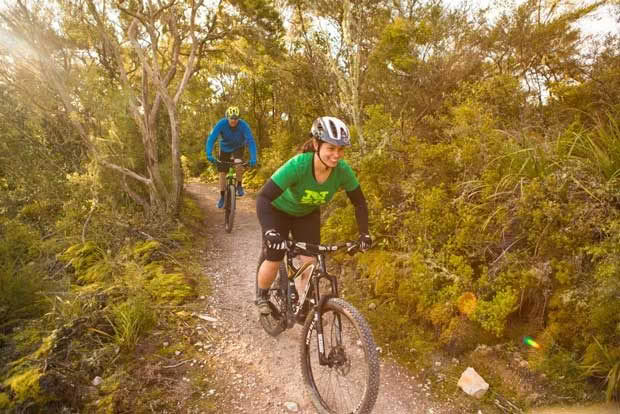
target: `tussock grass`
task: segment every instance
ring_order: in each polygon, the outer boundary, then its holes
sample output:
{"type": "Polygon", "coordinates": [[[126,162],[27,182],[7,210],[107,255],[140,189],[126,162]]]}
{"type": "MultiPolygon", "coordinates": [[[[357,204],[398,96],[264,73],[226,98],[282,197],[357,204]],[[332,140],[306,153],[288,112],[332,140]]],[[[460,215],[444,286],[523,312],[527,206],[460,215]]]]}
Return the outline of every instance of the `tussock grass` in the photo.
{"type": "Polygon", "coordinates": [[[155,323],[155,318],[153,310],[147,298],[143,296],[129,298],[124,302],[112,307],[109,320],[115,332],[114,339],[117,344],[122,348],[126,350],[133,350],[140,339],[155,323]]]}
{"type": "Polygon", "coordinates": [[[605,393],[607,401],[620,398],[620,349],[617,348],[614,350],[603,344],[595,337],[593,337],[594,342],[589,346],[584,357],[582,368],[586,377],[593,377],[603,381],[605,385],[605,393]]]}

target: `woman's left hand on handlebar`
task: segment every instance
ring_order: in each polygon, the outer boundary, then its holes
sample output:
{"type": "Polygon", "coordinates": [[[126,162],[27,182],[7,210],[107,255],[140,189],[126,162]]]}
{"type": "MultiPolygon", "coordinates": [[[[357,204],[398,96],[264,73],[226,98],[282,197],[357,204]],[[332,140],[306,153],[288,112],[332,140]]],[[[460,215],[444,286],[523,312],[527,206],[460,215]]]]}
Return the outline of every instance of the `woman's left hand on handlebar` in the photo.
{"type": "Polygon", "coordinates": [[[371,248],[372,246],[372,239],[370,235],[365,233],[361,233],[359,237],[358,244],[359,242],[359,248],[361,251],[365,251],[371,248]]]}

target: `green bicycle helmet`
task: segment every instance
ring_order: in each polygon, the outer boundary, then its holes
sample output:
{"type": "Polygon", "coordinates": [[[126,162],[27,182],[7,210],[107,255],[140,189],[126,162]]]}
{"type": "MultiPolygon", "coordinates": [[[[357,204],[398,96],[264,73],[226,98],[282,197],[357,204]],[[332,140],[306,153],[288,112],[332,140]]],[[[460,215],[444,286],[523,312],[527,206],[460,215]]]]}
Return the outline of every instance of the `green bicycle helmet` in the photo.
{"type": "Polygon", "coordinates": [[[226,113],[226,118],[229,119],[238,119],[240,114],[240,111],[238,107],[236,106],[231,106],[227,108],[226,113]]]}

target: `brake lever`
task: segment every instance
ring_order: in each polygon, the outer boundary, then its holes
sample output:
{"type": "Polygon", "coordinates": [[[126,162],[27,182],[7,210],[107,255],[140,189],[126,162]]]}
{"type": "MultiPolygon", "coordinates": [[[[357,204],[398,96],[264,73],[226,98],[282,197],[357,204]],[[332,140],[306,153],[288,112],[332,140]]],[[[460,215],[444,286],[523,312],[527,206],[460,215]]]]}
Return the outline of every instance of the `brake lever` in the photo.
{"type": "Polygon", "coordinates": [[[351,256],[352,256],[359,251],[359,247],[357,243],[351,243],[351,245],[346,248],[346,253],[351,256]]]}

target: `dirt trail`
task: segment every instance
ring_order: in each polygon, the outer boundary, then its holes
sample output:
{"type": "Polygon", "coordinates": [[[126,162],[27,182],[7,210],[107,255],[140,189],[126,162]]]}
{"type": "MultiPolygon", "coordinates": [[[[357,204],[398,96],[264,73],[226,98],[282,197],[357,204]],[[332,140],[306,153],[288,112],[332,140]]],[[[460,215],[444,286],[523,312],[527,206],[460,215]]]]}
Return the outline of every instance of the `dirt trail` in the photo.
{"type": "MultiPolygon", "coordinates": [[[[205,312],[219,321],[213,324],[223,339],[217,350],[217,359],[223,363],[218,373],[224,378],[228,378],[231,388],[225,392],[227,401],[220,401],[222,413],[280,413],[295,412],[307,414],[316,412],[311,403],[304,393],[298,357],[300,325],[286,331],[276,338],[269,337],[261,328],[254,308],[255,270],[260,248],[260,230],[255,213],[254,199],[251,194],[239,199],[233,232],[226,234],[223,228],[223,212],[215,207],[218,195],[214,186],[200,183],[188,183],[187,190],[206,212],[207,220],[205,230],[210,240],[205,259],[206,266],[205,274],[211,279],[215,292],[208,300],[205,312]],[[295,403],[298,411],[290,411],[285,403],[295,403]]],[[[448,407],[432,400],[433,391],[429,382],[421,383],[398,366],[385,358],[381,361],[381,379],[380,392],[374,412],[383,414],[454,413],[454,407],[448,407]]]]}

